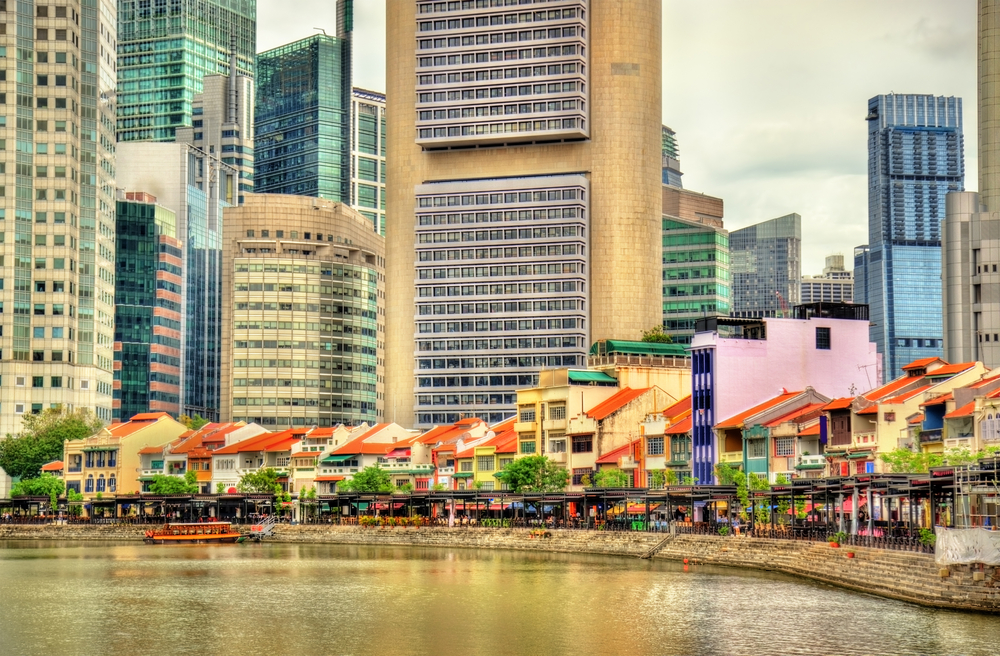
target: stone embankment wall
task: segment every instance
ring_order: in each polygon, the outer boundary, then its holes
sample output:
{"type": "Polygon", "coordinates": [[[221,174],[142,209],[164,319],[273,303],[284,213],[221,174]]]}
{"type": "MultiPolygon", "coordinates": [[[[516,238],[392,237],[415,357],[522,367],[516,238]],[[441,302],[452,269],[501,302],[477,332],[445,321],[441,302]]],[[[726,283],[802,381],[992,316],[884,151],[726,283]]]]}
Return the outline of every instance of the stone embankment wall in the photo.
{"type": "MultiPolygon", "coordinates": [[[[692,565],[706,564],[775,571],[800,576],[854,590],[935,607],[994,612],[1000,612],[1000,567],[954,566],[941,570],[934,562],[932,555],[856,547],[833,548],[823,543],[729,537],[551,530],[548,537],[532,537],[525,529],[371,528],[314,525],[278,526],[273,539],[280,542],[521,550],[616,555],[636,558],[659,546],[655,559],[686,560],[692,565]]],[[[89,540],[140,541],[147,526],[30,526],[0,525],[0,539],[89,540]]]]}

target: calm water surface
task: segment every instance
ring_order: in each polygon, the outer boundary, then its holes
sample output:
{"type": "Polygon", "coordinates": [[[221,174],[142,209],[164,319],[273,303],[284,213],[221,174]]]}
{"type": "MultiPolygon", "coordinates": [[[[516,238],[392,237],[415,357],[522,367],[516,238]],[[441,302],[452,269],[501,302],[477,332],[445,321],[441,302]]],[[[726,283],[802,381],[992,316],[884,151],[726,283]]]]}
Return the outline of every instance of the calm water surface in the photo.
{"type": "Polygon", "coordinates": [[[264,545],[167,546],[0,542],[0,654],[125,654],[359,654],[754,654],[948,654],[993,655],[1000,653],[1000,617],[932,610],[767,573],[697,566],[685,572],[680,564],[611,557],[470,550],[268,544],[264,545]]]}

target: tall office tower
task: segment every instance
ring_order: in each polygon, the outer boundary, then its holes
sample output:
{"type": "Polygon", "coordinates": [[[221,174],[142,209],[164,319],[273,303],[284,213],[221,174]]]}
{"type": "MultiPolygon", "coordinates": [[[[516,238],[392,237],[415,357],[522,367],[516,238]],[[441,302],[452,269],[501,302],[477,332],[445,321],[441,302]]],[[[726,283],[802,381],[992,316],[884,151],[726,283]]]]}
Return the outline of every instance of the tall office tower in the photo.
{"type": "Polygon", "coordinates": [[[941,259],[941,223],[945,217],[945,194],[964,190],[964,150],[962,128],[962,103],[961,98],[890,94],[873,97],[868,104],[869,186],[868,301],[870,308],[871,338],[883,356],[883,373],[887,380],[901,376],[903,365],[921,358],[943,355],[941,259]]]}
{"type": "Polygon", "coordinates": [[[730,270],[732,282],[732,317],[755,318],[790,316],[790,309],[799,303],[801,272],[801,216],[793,213],[731,232],[729,240],[730,254],[730,270]]]}
{"type": "MultiPolygon", "coordinates": [[[[254,191],[254,135],[253,80],[238,73],[236,56],[232,55],[229,75],[208,75],[203,78],[203,92],[195,95],[192,105],[193,119],[191,127],[177,127],[175,141],[191,145],[210,156],[217,155],[221,157],[222,164],[237,171],[237,176],[227,175],[222,190],[223,197],[227,203],[235,205],[242,201],[243,194],[254,191]]],[[[195,169],[196,183],[203,183],[207,171],[195,169]]]]}
{"type": "Polygon", "coordinates": [[[729,262],[729,233],[723,227],[723,200],[665,184],[662,189],[663,205],[662,211],[663,327],[676,343],[689,344],[694,334],[696,320],[717,315],[729,316],[731,301],[729,262]]]}
{"type": "Polygon", "coordinates": [[[502,0],[447,2],[389,0],[387,7],[388,114],[387,239],[388,261],[386,418],[407,425],[443,424],[471,414],[493,422],[515,410],[515,389],[537,385],[538,369],[550,366],[583,366],[590,342],[604,338],[634,338],[662,320],[660,190],[661,182],[661,3],[655,0],[614,3],[567,0],[510,3],[502,0]]]}
{"type": "Polygon", "coordinates": [[[989,368],[1000,367],[1000,273],[996,270],[1000,262],[1000,51],[1000,3],[996,0],[980,0],[978,4],[978,105],[979,193],[969,192],[949,193],[946,199],[946,219],[942,235],[942,279],[943,327],[945,358],[953,362],[981,361],[989,368]]]}
{"type": "Polygon", "coordinates": [[[843,254],[834,254],[826,257],[822,275],[814,276],[803,276],[801,280],[800,293],[800,302],[804,304],[811,303],[831,302],[840,303],[854,303],[854,283],[853,272],[845,270],[843,254]]]}
{"type": "Polygon", "coordinates": [[[229,206],[226,192],[237,187],[240,171],[223,161],[220,152],[210,153],[185,143],[141,143],[127,142],[118,144],[119,186],[127,191],[144,191],[156,197],[159,204],[173,211],[177,218],[177,234],[183,246],[183,285],[169,290],[182,305],[183,320],[180,351],[162,354],[182,361],[181,395],[184,414],[201,416],[214,421],[218,420],[219,398],[222,298],[221,281],[222,209],[229,206]]]}
{"type": "Polygon", "coordinates": [[[680,171],[679,156],[679,150],[675,131],[666,126],[662,126],[661,133],[662,180],[664,185],[680,188],[683,187],[682,177],[683,173],[680,171]]]}
{"type": "Polygon", "coordinates": [[[383,407],[385,251],[383,237],[372,231],[370,221],[346,205],[323,199],[273,194],[250,194],[242,206],[225,209],[223,263],[223,319],[222,416],[237,421],[252,421],[270,427],[354,425],[381,422],[383,407]]]}
{"type": "MultiPolygon", "coordinates": [[[[255,188],[258,193],[274,193],[321,197],[337,202],[350,203],[350,150],[352,88],[350,62],[351,38],[338,24],[338,36],[316,35],[261,53],[258,58],[256,117],[256,171],[255,188]]],[[[350,7],[350,3],[341,1],[340,6],[350,7]]]]}
{"type": "Polygon", "coordinates": [[[183,316],[179,290],[183,281],[183,252],[177,236],[177,218],[174,212],[158,204],[156,198],[143,192],[129,192],[121,195],[117,203],[116,234],[115,325],[114,420],[126,421],[137,414],[153,411],[167,412],[175,416],[181,414],[181,370],[179,357],[183,316]]]}
{"type": "Polygon", "coordinates": [[[854,259],[853,280],[854,284],[853,297],[853,302],[855,303],[868,305],[868,273],[870,249],[867,245],[862,245],[854,248],[854,259]]]}
{"type": "Polygon", "coordinates": [[[375,92],[354,88],[351,115],[351,205],[372,222],[375,231],[385,236],[385,210],[386,134],[385,95],[375,92]]]}
{"type": "Polygon", "coordinates": [[[115,241],[114,43],[116,7],[111,0],[80,0],[47,5],[12,1],[4,3],[0,53],[6,54],[6,104],[0,106],[0,121],[7,135],[0,142],[0,166],[5,192],[0,200],[0,225],[11,228],[11,235],[0,242],[0,266],[9,267],[0,300],[6,306],[0,343],[0,372],[4,392],[0,410],[0,436],[22,430],[21,415],[56,406],[92,409],[104,421],[110,421],[112,404],[115,241]]]}
{"type": "Polygon", "coordinates": [[[192,126],[195,95],[203,91],[202,79],[209,74],[225,74],[229,71],[231,53],[235,52],[240,73],[252,77],[256,52],[256,0],[170,0],[169,4],[164,0],[118,0],[117,131],[119,141],[173,141],[177,127],[192,126]]]}

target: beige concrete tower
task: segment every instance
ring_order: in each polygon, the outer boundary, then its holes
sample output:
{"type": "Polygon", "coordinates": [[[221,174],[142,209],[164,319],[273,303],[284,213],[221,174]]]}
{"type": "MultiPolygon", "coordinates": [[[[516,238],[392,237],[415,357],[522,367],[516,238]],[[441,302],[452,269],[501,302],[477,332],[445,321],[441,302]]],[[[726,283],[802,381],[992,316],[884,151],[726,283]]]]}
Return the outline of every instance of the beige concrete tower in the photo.
{"type": "Polygon", "coordinates": [[[1000,0],[980,0],[978,6],[978,121],[979,187],[980,201],[993,212],[997,211],[1000,198],[1000,0]]]}
{"type": "Polygon", "coordinates": [[[551,0],[512,4],[499,0],[465,0],[456,3],[387,0],[387,306],[386,419],[409,425],[441,424],[472,414],[492,421],[513,413],[516,389],[535,385],[538,370],[547,366],[582,366],[591,341],[608,337],[632,338],[661,321],[660,128],[661,120],[660,1],[592,2],[584,0],[551,0]]]}

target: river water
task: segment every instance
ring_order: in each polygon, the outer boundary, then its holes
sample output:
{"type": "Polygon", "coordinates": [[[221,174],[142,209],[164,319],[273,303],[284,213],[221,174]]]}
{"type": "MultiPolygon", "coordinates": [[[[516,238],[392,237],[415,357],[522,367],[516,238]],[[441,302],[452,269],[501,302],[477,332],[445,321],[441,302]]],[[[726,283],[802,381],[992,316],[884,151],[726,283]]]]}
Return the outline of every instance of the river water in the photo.
{"type": "Polygon", "coordinates": [[[947,654],[992,655],[1000,652],[1000,617],[934,610],[769,573],[673,563],[630,558],[479,550],[277,544],[218,545],[197,547],[0,541],[0,654],[99,654],[103,655],[178,654],[395,654],[541,654],[947,654]]]}

